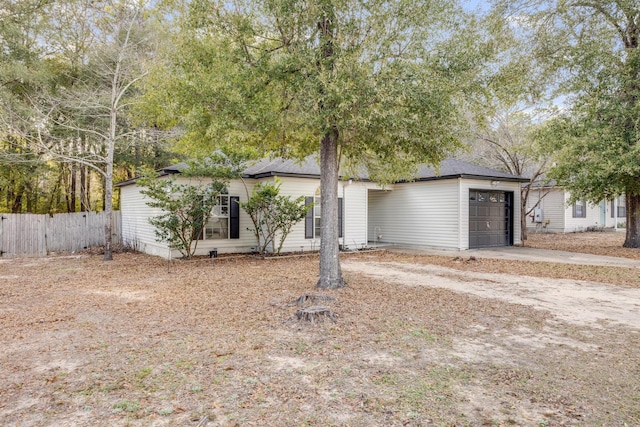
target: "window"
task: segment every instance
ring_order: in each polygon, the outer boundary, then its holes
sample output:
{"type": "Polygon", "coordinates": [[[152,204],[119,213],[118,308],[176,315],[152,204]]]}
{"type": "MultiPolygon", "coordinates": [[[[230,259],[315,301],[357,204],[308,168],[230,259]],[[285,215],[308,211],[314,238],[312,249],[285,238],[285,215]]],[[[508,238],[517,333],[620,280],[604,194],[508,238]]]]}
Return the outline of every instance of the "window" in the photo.
{"type": "Polygon", "coordinates": [[[573,206],[573,218],[586,218],[586,202],[584,201],[576,201],[573,206]]]}
{"type": "Polygon", "coordinates": [[[227,195],[218,195],[216,203],[208,220],[205,224],[199,240],[204,240],[235,239],[239,238],[239,212],[238,197],[231,197],[227,195]]]}
{"type": "Polygon", "coordinates": [[[620,196],[617,200],[613,201],[612,199],[611,204],[611,218],[615,218],[616,217],[615,213],[616,207],[617,209],[617,218],[626,218],[626,200],[624,196],[620,196]]]}
{"type": "Polygon", "coordinates": [[[203,240],[228,239],[229,221],[229,195],[221,195],[216,197],[216,203],[208,220],[205,224],[201,239],[203,240]]]}
{"type": "MultiPolygon", "coordinates": [[[[308,205],[313,203],[313,208],[309,210],[305,219],[305,239],[315,239],[321,237],[322,224],[321,217],[321,196],[315,196],[313,197],[305,197],[305,204],[308,205]]],[[[338,219],[339,237],[342,237],[343,233],[343,198],[338,198],[338,219]]]]}

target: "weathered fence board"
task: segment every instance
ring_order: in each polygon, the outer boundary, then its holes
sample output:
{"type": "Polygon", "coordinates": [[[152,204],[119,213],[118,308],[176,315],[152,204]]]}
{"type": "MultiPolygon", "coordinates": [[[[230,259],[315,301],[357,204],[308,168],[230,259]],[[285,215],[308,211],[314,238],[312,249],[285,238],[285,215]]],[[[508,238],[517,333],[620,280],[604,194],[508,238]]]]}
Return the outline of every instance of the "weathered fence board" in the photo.
{"type": "MultiPolygon", "coordinates": [[[[0,257],[16,257],[45,256],[52,252],[75,252],[93,247],[104,245],[104,233],[107,217],[104,212],[81,212],[49,215],[27,214],[1,214],[0,227],[0,257]]],[[[113,244],[119,244],[121,235],[121,217],[120,212],[116,211],[113,216],[112,235],[113,244]]]]}

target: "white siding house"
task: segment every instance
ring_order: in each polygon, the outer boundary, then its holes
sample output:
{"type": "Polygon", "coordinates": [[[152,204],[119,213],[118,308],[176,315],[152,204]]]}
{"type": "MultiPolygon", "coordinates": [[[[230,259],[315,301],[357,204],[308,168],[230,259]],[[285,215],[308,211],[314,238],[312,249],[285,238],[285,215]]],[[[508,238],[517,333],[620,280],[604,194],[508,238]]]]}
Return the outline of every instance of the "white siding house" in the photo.
{"type": "Polygon", "coordinates": [[[600,228],[616,228],[624,225],[626,218],[625,200],[624,195],[615,200],[603,201],[595,205],[584,201],[569,202],[572,194],[560,187],[542,187],[532,190],[527,201],[527,212],[538,203],[536,211],[531,214],[527,220],[527,230],[531,232],[551,232],[561,233],[576,232],[600,228]]]}
{"type": "MultiPolygon", "coordinates": [[[[372,244],[391,244],[457,250],[464,250],[475,247],[521,244],[519,209],[519,188],[522,178],[451,159],[442,162],[437,173],[433,168],[422,167],[413,182],[398,182],[383,189],[365,178],[341,180],[339,186],[341,233],[339,240],[343,250],[359,249],[372,244]]],[[[307,203],[321,203],[319,168],[313,157],[299,163],[289,160],[264,160],[246,169],[243,180],[232,180],[227,190],[230,205],[234,204],[233,197],[245,202],[255,183],[273,180],[277,176],[281,184],[280,195],[296,197],[304,196],[307,203]]],[[[167,244],[156,240],[155,232],[147,219],[161,212],[148,207],[135,179],[120,183],[123,236],[124,242],[144,252],[165,257],[169,256],[167,244]]],[[[257,245],[250,229],[251,219],[241,210],[231,219],[230,209],[222,208],[223,222],[217,217],[210,220],[220,225],[198,242],[196,255],[204,255],[215,249],[220,253],[249,252],[257,245]]],[[[305,220],[294,226],[282,249],[286,252],[316,250],[320,247],[319,228],[322,224],[317,206],[310,213],[305,220]]],[[[163,169],[164,178],[172,173],[179,181],[188,182],[179,173],[181,165],[163,169]]],[[[179,256],[176,250],[171,256],[179,256]]]]}
{"type": "MultiPolygon", "coordinates": [[[[453,175],[453,177],[397,184],[387,190],[373,190],[369,192],[369,234],[374,242],[452,250],[466,250],[474,247],[514,245],[521,244],[520,221],[520,210],[513,207],[519,206],[519,191],[520,181],[497,181],[496,177],[490,180],[453,175]],[[501,210],[499,221],[506,221],[507,233],[503,244],[471,244],[470,239],[470,227],[472,223],[470,202],[471,194],[477,191],[488,194],[503,193],[508,195],[510,199],[509,211],[501,210]]],[[[478,221],[489,228],[491,221],[478,221]]]]}

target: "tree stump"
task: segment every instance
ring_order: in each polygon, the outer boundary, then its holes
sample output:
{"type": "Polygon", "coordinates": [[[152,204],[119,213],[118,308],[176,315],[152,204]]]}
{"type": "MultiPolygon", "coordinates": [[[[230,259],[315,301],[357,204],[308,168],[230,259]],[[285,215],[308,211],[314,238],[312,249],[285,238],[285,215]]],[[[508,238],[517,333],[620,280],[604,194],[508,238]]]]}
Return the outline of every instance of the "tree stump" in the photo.
{"type": "Polygon", "coordinates": [[[294,304],[299,307],[302,307],[308,304],[327,303],[335,300],[335,298],[329,295],[319,294],[307,294],[305,293],[295,300],[294,304]]]}
{"type": "Polygon", "coordinates": [[[296,311],[295,315],[297,320],[302,321],[313,323],[319,323],[325,320],[336,321],[336,316],[328,307],[322,306],[310,306],[312,307],[301,308],[296,311]]]}

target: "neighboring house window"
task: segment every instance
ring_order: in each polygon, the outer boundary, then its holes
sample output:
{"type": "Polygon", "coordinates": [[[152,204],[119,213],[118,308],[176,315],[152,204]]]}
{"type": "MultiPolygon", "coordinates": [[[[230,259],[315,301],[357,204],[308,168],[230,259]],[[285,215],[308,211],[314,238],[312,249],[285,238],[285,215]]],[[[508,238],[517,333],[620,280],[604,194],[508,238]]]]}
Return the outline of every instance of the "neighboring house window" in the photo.
{"type": "Polygon", "coordinates": [[[586,218],[586,202],[584,201],[579,201],[581,200],[574,202],[573,209],[573,218],[586,218]]]}
{"type": "Polygon", "coordinates": [[[210,217],[204,226],[203,232],[201,234],[200,240],[204,240],[235,239],[239,238],[239,206],[237,202],[240,198],[226,195],[219,195],[210,217]]]}
{"type": "Polygon", "coordinates": [[[617,218],[626,218],[626,201],[624,197],[619,197],[616,204],[616,201],[611,201],[611,218],[615,218],[616,217],[615,212],[616,206],[617,208],[617,218]]]}
{"type": "MultiPolygon", "coordinates": [[[[313,208],[309,210],[305,219],[305,238],[308,239],[321,238],[321,228],[322,224],[321,217],[321,196],[305,197],[305,204],[308,205],[312,203],[314,204],[313,208]]],[[[343,198],[338,198],[338,211],[339,237],[342,237],[343,233],[343,198]]]]}

